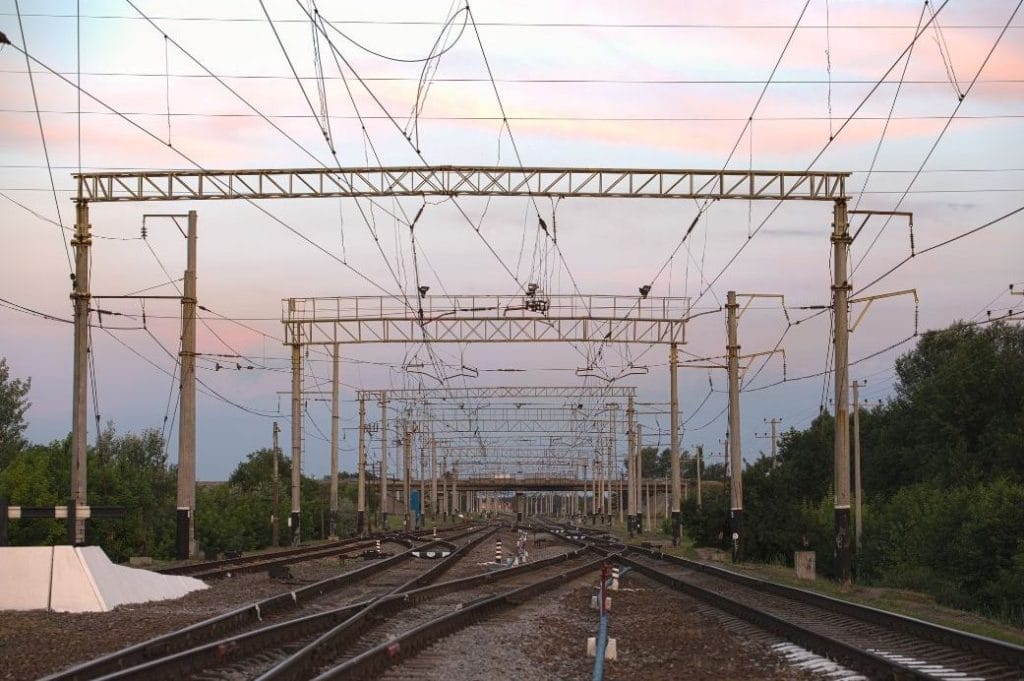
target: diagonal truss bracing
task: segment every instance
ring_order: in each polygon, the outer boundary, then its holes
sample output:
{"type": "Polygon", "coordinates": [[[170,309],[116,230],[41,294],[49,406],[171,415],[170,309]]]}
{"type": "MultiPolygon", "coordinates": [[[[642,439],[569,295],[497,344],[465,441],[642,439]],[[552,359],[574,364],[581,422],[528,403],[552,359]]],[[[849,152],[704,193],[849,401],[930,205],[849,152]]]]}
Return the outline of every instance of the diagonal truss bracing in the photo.
{"type": "Polygon", "coordinates": [[[448,400],[471,399],[575,399],[591,398],[604,399],[636,397],[636,386],[601,386],[597,387],[577,386],[488,386],[482,387],[395,388],[369,389],[357,391],[357,399],[380,400],[383,396],[390,400],[400,400],[414,402],[421,404],[445,404],[448,400]]]}
{"type": "Polygon", "coordinates": [[[384,296],[320,298],[291,298],[283,300],[282,321],[285,326],[285,344],[320,345],[371,343],[449,342],[505,343],[514,342],[603,342],[660,344],[683,343],[689,308],[689,298],[646,298],[603,295],[549,295],[536,293],[515,295],[426,296],[419,299],[419,307],[415,310],[400,299],[384,296]]]}
{"type": "Polygon", "coordinates": [[[468,166],[405,166],[401,167],[352,168],[195,170],[104,172],[76,174],[79,201],[98,202],[225,199],[252,199],[416,196],[605,197],[683,199],[747,199],[832,201],[845,198],[845,181],[850,173],[813,171],[580,168],[468,166]]]}

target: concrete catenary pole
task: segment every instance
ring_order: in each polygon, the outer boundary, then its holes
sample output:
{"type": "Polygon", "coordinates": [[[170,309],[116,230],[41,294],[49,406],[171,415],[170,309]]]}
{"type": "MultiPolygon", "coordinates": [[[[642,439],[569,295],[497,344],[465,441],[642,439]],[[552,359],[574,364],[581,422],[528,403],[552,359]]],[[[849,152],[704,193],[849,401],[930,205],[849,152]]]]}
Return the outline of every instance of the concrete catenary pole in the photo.
{"type": "Polygon", "coordinates": [[[775,469],[776,465],[777,449],[777,427],[782,421],[782,419],[774,418],[771,419],[765,418],[766,423],[770,424],[771,431],[770,435],[771,441],[771,468],[775,469]]]}
{"type": "Polygon", "coordinates": [[[672,546],[679,546],[681,535],[680,519],[681,501],[681,481],[680,470],[678,390],[678,347],[676,343],[671,343],[669,357],[670,381],[670,424],[672,495],[672,546]]]}
{"type": "Polygon", "coordinates": [[[390,500],[388,496],[388,442],[389,436],[388,431],[387,408],[388,401],[386,392],[382,392],[380,401],[381,409],[381,423],[380,427],[381,435],[380,489],[381,499],[381,527],[383,531],[387,531],[388,527],[388,516],[390,504],[390,500]]]}
{"type": "MultiPolygon", "coordinates": [[[[73,348],[72,438],[71,447],[71,496],[74,506],[87,506],[87,428],[88,406],[87,398],[88,382],[87,377],[89,334],[90,278],[89,268],[91,240],[88,203],[80,200],[76,204],[76,216],[75,235],[71,242],[75,250],[75,273],[72,284],[74,335],[73,348]]],[[[68,538],[76,544],[85,543],[85,521],[78,513],[69,533],[74,536],[68,538]]]]}
{"type": "Polygon", "coordinates": [[[278,423],[274,421],[272,431],[272,443],[273,447],[272,460],[272,512],[271,516],[272,532],[272,546],[277,547],[280,541],[279,524],[280,485],[279,472],[279,467],[280,451],[278,438],[280,430],[278,423]]]}
{"type": "Polygon", "coordinates": [[[301,398],[302,374],[301,345],[296,342],[291,345],[292,386],[291,404],[291,449],[292,453],[291,470],[291,505],[290,516],[291,544],[296,547],[301,541],[301,455],[302,421],[301,398]]]}
{"type": "Polygon", "coordinates": [[[448,521],[450,510],[448,490],[448,481],[449,475],[447,463],[447,456],[446,454],[442,456],[442,500],[441,504],[442,512],[442,520],[446,522],[448,521]]]}
{"type": "Polygon", "coordinates": [[[836,495],[835,500],[836,555],[835,570],[837,580],[842,584],[850,584],[851,545],[850,538],[850,480],[848,386],[848,366],[849,306],[848,299],[851,286],[847,273],[848,256],[851,239],[848,232],[847,209],[846,198],[835,201],[832,240],[834,254],[833,313],[834,321],[835,401],[836,409],[834,435],[836,495]]]}
{"type": "Polygon", "coordinates": [[[421,437],[419,452],[418,468],[419,486],[419,502],[417,506],[417,524],[418,528],[423,524],[427,507],[426,500],[426,483],[425,479],[426,467],[427,449],[429,445],[429,438],[421,437]]]}
{"type": "Polygon", "coordinates": [[[431,479],[431,487],[430,510],[432,520],[436,522],[438,515],[438,492],[436,439],[432,437],[430,441],[430,457],[431,479]]]}
{"type": "Polygon", "coordinates": [[[730,432],[729,449],[730,466],[732,471],[730,490],[730,515],[732,539],[732,562],[742,561],[743,553],[743,522],[742,468],[739,390],[739,348],[737,328],[738,324],[738,305],[735,291],[728,291],[726,308],[727,314],[727,359],[729,390],[729,428],[730,432]]]}
{"type": "Polygon", "coordinates": [[[452,514],[457,515],[461,510],[457,481],[458,481],[458,469],[457,458],[452,467],[452,482],[451,486],[452,502],[452,514]]]}
{"type": "Polygon", "coordinates": [[[629,456],[627,460],[626,473],[630,488],[627,492],[627,502],[629,506],[628,518],[629,524],[627,528],[631,538],[633,534],[633,529],[636,521],[637,509],[636,488],[637,428],[636,417],[637,419],[635,400],[630,396],[626,403],[626,419],[628,431],[627,438],[629,445],[629,456]]]}
{"type": "Polygon", "coordinates": [[[696,502],[698,508],[702,508],[702,475],[703,453],[703,445],[696,445],[696,502]]]}
{"type": "Polygon", "coordinates": [[[404,521],[403,528],[407,533],[413,530],[410,514],[411,502],[410,496],[411,492],[411,475],[412,435],[408,426],[406,425],[403,443],[403,470],[404,468],[403,487],[404,521]]]}
{"type": "Polygon", "coordinates": [[[852,382],[853,398],[853,432],[854,454],[854,479],[855,527],[855,550],[859,552],[861,547],[862,529],[862,502],[861,469],[860,424],[859,416],[860,410],[859,389],[867,383],[852,382]]]}
{"type": "Polygon", "coordinates": [[[365,398],[360,396],[358,402],[358,429],[358,472],[356,535],[364,536],[366,529],[366,445],[365,441],[366,429],[365,398]]]}
{"type": "MultiPolygon", "coordinates": [[[[643,465],[642,456],[638,456],[635,463],[636,477],[636,489],[637,505],[636,524],[638,532],[643,532],[643,517],[644,515],[642,503],[643,471],[643,465]]],[[[643,425],[638,423],[636,426],[636,433],[637,451],[641,453],[642,449],[643,425]]]]}
{"type": "Polygon", "coordinates": [[[333,346],[332,361],[332,398],[331,409],[332,417],[331,440],[330,469],[330,494],[329,535],[330,539],[337,539],[338,507],[338,468],[340,420],[340,402],[339,395],[340,373],[339,369],[340,361],[340,344],[336,343],[333,346]]]}
{"type": "Polygon", "coordinates": [[[177,486],[177,558],[181,560],[196,555],[194,519],[195,511],[196,452],[196,381],[195,368],[196,346],[197,269],[197,215],[195,211],[188,211],[186,266],[182,302],[182,326],[180,360],[180,411],[177,486]]]}
{"type": "Polygon", "coordinates": [[[608,498],[605,504],[605,520],[606,524],[611,524],[612,519],[611,508],[611,502],[612,494],[611,481],[614,476],[614,462],[617,457],[617,430],[616,426],[618,418],[618,412],[620,405],[617,403],[611,403],[609,415],[609,435],[604,473],[606,482],[606,489],[608,498]]]}

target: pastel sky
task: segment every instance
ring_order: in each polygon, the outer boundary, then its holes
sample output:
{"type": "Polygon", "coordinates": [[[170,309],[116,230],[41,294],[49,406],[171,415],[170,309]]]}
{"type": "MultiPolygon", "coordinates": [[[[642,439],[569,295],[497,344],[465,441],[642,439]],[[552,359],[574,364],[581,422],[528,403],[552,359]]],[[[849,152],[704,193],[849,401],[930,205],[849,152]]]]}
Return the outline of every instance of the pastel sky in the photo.
{"type": "MultiPolygon", "coordinates": [[[[7,303],[70,318],[67,245],[74,219],[72,171],[102,169],[212,168],[254,168],[420,164],[403,132],[411,134],[427,163],[599,167],[824,170],[850,171],[851,208],[913,211],[917,252],[1020,208],[1024,194],[1024,23],[1015,0],[956,0],[924,6],[919,0],[734,2],[473,2],[471,20],[450,2],[317,3],[318,10],[350,39],[328,29],[346,79],[321,36],[323,89],[337,155],[336,162],[258,2],[82,1],[79,33],[72,0],[21,0],[22,33],[14,0],[0,0],[0,29],[13,45],[0,49],[0,299],[0,348],[15,376],[32,378],[29,438],[44,442],[65,436],[71,425],[71,325],[18,312],[7,303]],[[454,14],[447,50],[420,85],[422,58],[454,14]],[[24,53],[28,51],[56,193],[53,197],[24,53]],[[938,5],[937,23],[917,40],[907,59],[898,59],[938,5]]],[[[185,242],[168,221],[147,220],[147,239],[139,238],[144,213],[199,211],[199,302],[211,311],[199,329],[200,377],[221,395],[259,416],[207,395],[198,397],[199,479],[225,479],[246,454],[270,443],[271,421],[280,421],[288,443],[288,363],[279,322],[283,297],[371,295],[415,291],[415,269],[433,293],[515,293],[519,282],[539,280],[553,293],[572,293],[570,274],[584,293],[629,295],[653,280],[653,295],[690,296],[701,315],[688,326],[687,358],[723,354],[726,291],[783,294],[793,322],[830,300],[829,204],[717,203],[707,208],[687,242],[663,268],[700,207],[693,201],[592,200],[537,201],[542,218],[557,225],[564,264],[549,248],[539,247],[535,207],[525,199],[429,201],[416,227],[418,258],[412,259],[408,228],[392,216],[418,212],[420,199],[370,203],[327,199],[246,203],[94,204],[93,292],[126,294],[182,276],[185,242]],[[238,352],[262,368],[236,371],[233,359],[214,357],[238,352]],[[321,246],[331,257],[298,238],[284,223],[321,246]]],[[[165,427],[176,458],[172,380],[179,330],[177,302],[152,300],[144,306],[134,301],[105,301],[104,329],[92,329],[100,420],[113,420],[120,431],[165,427]]],[[[921,331],[1021,307],[1008,286],[1024,287],[1023,219],[1020,213],[953,244],[919,256],[858,296],[916,288],[921,331]]],[[[583,385],[575,370],[588,360],[570,346],[438,346],[444,361],[481,370],[456,385],[583,385]]],[[[782,361],[755,362],[742,401],[744,458],[767,450],[765,418],[781,418],[783,427],[805,427],[833,397],[824,377],[781,382],[782,361]]],[[[739,336],[744,354],[784,347],[789,380],[825,370],[830,328],[827,314],[788,328],[779,304],[764,299],[742,317],[739,336]]],[[[426,355],[421,347],[359,345],[344,348],[341,468],[355,468],[355,389],[437,384],[401,367],[426,355]]],[[[701,443],[714,456],[727,429],[724,371],[682,370],[683,448],[701,443]]],[[[910,255],[907,222],[874,218],[857,235],[850,262],[856,291],[910,255]]],[[[314,109],[321,110],[307,1],[266,0],[266,7],[314,109]]],[[[914,332],[915,303],[902,297],[875,303],[851,338],[851,360],[859,360],[907,338],[914,332]]],[[[650,413],[668,408],[667,348],[610,347],[599,360],[607,373],[630,361],[649,370],[616,383],[636,386],[650,413]]],[[[850,371],[870,401],[892,396],[893,359],[913,346],[907,343],[859,362],[850,371]]],[[[329,404],[308,402],[304,469],[315,476],[328,471],[329,404]]],[[[642,418],[650,444],[668,445],[668,415],[651,413],[642,418]]],[[[327,380],[331,363],[316,350],[309,356],[307,385],[327,380]]],[[[96,437],[90,398],[90,442],[96,437]]]]}

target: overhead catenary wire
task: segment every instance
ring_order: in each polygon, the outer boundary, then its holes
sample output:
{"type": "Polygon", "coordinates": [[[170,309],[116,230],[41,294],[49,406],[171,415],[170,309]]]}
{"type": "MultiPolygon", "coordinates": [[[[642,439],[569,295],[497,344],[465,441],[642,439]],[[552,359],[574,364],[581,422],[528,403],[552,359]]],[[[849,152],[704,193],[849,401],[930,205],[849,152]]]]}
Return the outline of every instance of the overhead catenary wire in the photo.
{"type": "MultiPolygon", "coordinates": [[[[1014,8],[1001,31],[986,54],[972,80],[963,92],[959,94],[959,87],[957,86],[959,97],[956,105],[928,150],[918,169],[910,179],[905,190],[900,196],[891,210],[898,211],[912,188],[920,176],[920,170],[926,166],[951,125],[955,119],[960,109],[977,82],[978,79],[1005,35],[1024,2],[1020,0],[1014,8]]],[[[870,252],[892,218],[890,214],[853,269],[854,273],[870,252]]],[[[937,21],[937,15],[933,16],[937,21]]]]}
{"type": "MultiPolygon", "coordinates": [[[[48,146],[45,133],[36,90],[34,73],[29,58],[27,50],[27,40],[22,21],[19,0],[15,0],[15,6],[18,18],[18,24],[25,57],[26,65],[39,132],[45,159],[54,202],[54,207],[59,225],[63,230],[64,224],[56,189],[48,146]]],[[[67,261],[69,273],[74,272],[69,246],[61,231],[58,234],[63,245],[67,261]]]]}

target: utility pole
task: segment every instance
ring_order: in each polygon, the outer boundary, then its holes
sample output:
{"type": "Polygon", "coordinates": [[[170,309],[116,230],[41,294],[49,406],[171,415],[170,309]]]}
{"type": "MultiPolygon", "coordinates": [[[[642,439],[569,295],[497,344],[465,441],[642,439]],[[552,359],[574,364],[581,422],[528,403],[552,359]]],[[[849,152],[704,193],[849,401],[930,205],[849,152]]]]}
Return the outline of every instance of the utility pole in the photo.
{"type": "MultiPolygon", "coordinates": [[[[329,538],[333,540],[337,539],[338,504],[338,462],[340,415],[339,384],[340,344],[334,342],[332,361],[332,420],[330,466],[330,503],[329,526],[329,538]]],[[[359,469],[360,479],[359,493],[363,493],[364,470],[361,464],[359,469]]],[[[362,422],[359,437],[363,438],[362,422]]],[[[360,445],[360,457],[363,449],[360,445]]]]}
{"type": "Polygon", "coordinates": [[[274,420],[272,431],[273,452],[272,457],[273,462],[272,473],[272,513],[271,517],[272,529],[272,546],[277,547],[279,544],[279,506],[280,498],[279,462],[280,452],[278,438],[280,430],[278,423],[274,420]]]}
{"type": "Polygon", "coordinates": [[[610,525],[612,521],[611,506],[612,490],[611,483],[615,469],[614,462],[617,456],[617,430],[616,426],[618,411],[620,404],[611,402],[609,416],[609,435],[606,459],[606,463],[604,471],[608,496],[607,504],[605,506],[605,523],[610,525]]]}
{"type": "Polygon", "coordinates": [[[419,458],[419,485],[420,489],[419,502],[417,506],[417,530],[423,526],[427,506],[426,503],[426,496],[425,467],[426,453],[429,443],[427,438],[421,437],[420,441],[419,458]]]}
{"type": "Polygon", "coordinates": [[[679,452],[678,374],[678,347],[676,343],[671,343],[669,357],[670,381],[670,423],[672,494],[672,546],[679,546],[681,535],[680,519],[681,501],[681,485],[679,452]]]}
{"type": "Polygon", "coordinates": [[[452,496],[452,511],[453,515],[457,514],[460,510],[457,482],[458,478],[458,466],[457,462],[453,462],[452,471],[452,484],[451,488],[452,496]]]}
{"type": "MultiPolygon", "coordinates": [[[[635,464],[636,470],[637,508],[636,521],[637,531],[643,533],[643,507],[641,499],[641,493],[643,485],[643,471],[642,456],[638,456],[635,464]]],[[[642,435],[643,427],[639,422],[636,426],[636,430],[637,452],[642,451],[642,435]]]]}
{"type": "Polygon", "coordinates": [[[629,459],[626,467],[629,480],[629,524],[628,528],[630,537],[633,537],[634,525],[636,521],[637,509],[636,489],[637,479],[636,465],[637,453],[637,438],[636,409],[633,397],[629,397],[626,403],[626,420],[629,430],[627,434],[629,445],[629,459]]]}
{"type": "Polygon", "coordinates": [[[449,516],[448,478],[449,474],[447,464],[447,455],[443,455],[442,460],[442,518],[444,522],[448,522],[449,516]]]}
{"type": "MultiPolygon", "coordinates": [[[[76,507],[87,505],[87,462],[88,374],[90,285],[89,254],[91,243],[88,203],[80,199],[76,204],[76,216],[75,235],[71,242],[75,250],[75,272],[72,284],[74,335],[73,359],[72,429],[71,458],[71,492],[72,504],[76,507]]],[[[74,536],[69,538],[75,544],[85,544],[85,520],[76,513],[74,525],[74,536]]]]}
{"type": "Polygon", "coordinates": [[[587,460],[584,458],[583,467],[583,521],[586,522],[588,513],[589,513],[588,508],[590,505],[587,500],[587,496],[589,488],[587,474],[587,460]]]}
{"type": "Polygon", "coordinates": [[[387,532],[388,528],[388,513],[390,501],[388,497],[388,469],[387,465],[388,447],[388,440],[387,405],[388,401],[386,393],[382,393],[380,402],[381,408],[381,457],[380,470],[381,510],[382,518],[381,527],[382,531],[387,532]]]}
{"type": "Polygon", "coordinates": [[[696,500],[698,508],[702,508],[702,471],[703,445],[699,443],[696,447],[696,500]]]}
{"type": "Polygon", "coordinates": [[[431,517],[436,523],[438,515],[437,474],[436,439],[431,436],[430,445],[431,491],[431,496],[430,507],[431,517]]]}
{"type": "Polygon", "coordinates": [[[832,242],[834,253],[833,315],[834,321],[835,402],[836,406],[834,437],[836,493],[835,507],[836,547],[836,575],[839,582],[845,586],[851,582],[850,501],[850,465],[849,446],[848,379],[849,294],[851,287],[847,273],[848,255],[851,239],[848,232],[847,203],[845,198],[835,201],[832,242]]]}
{"type": "Polygon", "coordinates": [[[770,435],[766,434],[755,434],[755,437],[761,439],[770,438],[771,444],[771,456],[770,461],[771,469],[774,470],[776,466],[777,444],[777,425],[781,424],[782,420],[777,418],[767,419],[769,418],[764,418],[765,423],[770,424],[771,430],[770,435]]]}
{"type": "Polygon", "coordinates": [[[861,548],[862,526],[862,502],[861,469],[860,424],[859,417],[860,411],[859,388],[865,386],[867,381],[861,382],[854,380],[852,384],[854,413],[853,418],[854,465],[855,509],[855,549],[858,553],[861,548]]]}
{"type": "Polygon", "coordinates": [[[196,442],[195,432],[196,420],[196,378],[195,374],[196,338],[197,273],[196,241],[197,217],[196,211],[188,211],[187,252],[182,303],[182,326],[180,358],[180,413],[177,482],[177,558],[182,561],[196,554],[194,519],[195,510],[196,442]]]}
{"type": "MultiPolygon", "coordinates": [[[[290,516],[291,544],[296,547],[301,541],[301,505],[300,501],[301,487],[301,448],[302,426],[301,399],[302,375],[301,346],[297,342],[291,346],[292,381],[291,438],[292,459],[291,464],[291,512],[290,516]]],[[[289,305],[295,304],[290,300],[289,305]]]]}
{"type": "Polygon", "coordinates": [[[403,442],[404,481],[403,488],[404,516],[404,532],[412,532],[412,527],[410,515],[411,501],[410,497],[411,491],[411,461],[412,435],[407,423],[405,429],[405,434],[403,442]]]}
{"type": "Polygon", "coordinates": [[[729,427],[731,434],[729,453],[733,473],[730,488],[730,514],[732,538],[732,562],[741,562],[743,558],[742,546],[743,542],[742,532],[743,508],[742,485],[742,463],[739,394],[739,348],[737,328],[738,324],[737,316],[738,306],[735,291],[728,291],[726,308],[727,314],[727,354],[729,389],[729,427]]]}
{"type": "MultiPolygon", "coordinates": [[[[619,516],[618,522],[621,526],[625,521],[625,495],[624,497],[625,487],[624,473],[620,471],[618,477],[618,505],[617,503],[619,516]]],[[[554,504],[553,498],[550,504],[554,504]]],[[[631,460],[631,456],[626,460],[631,460]]]]}
{"type": "Polygon", "coordinates": [[[365,415],[365,398],[360,395],[358,408],[359,428],[358,438],[357,503],[356,534],[361,537],[366,533],[366,457],[365,434],[366,430],[365,415]]]}

